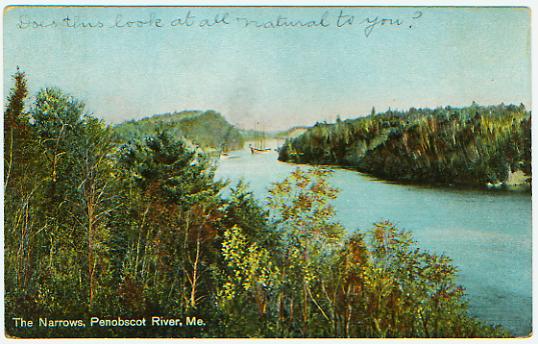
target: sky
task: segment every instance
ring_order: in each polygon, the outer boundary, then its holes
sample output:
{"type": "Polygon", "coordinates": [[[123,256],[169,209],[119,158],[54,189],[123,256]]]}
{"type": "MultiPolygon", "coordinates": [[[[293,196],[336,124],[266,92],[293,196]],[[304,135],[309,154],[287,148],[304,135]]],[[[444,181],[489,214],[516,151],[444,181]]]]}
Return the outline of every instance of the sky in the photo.
{"type": "Polygon", "coordinates": [[[530,11],[522,8],[357,7],[275,8],[215,7],[211,8],[159,7],[118,8],[112,7],[9,7],[4,12],[4,95],[13,84],[11,77],[18,65],[27,74],[30,94],[34,95],[43,87],[55,87],[85,102],[87,111],[111,124],[159,113],[186,110],[216,110],[238,127],[268,130],[281,130],[298,125],[311,125],[318,121],[334,121],[337,115],[344,119],[369,114],[373,106],[379,113],[389,108],[406,110],[411,107],[464,106],[476,102],[483,105],[521,103],[531,107],[530,11]]]}

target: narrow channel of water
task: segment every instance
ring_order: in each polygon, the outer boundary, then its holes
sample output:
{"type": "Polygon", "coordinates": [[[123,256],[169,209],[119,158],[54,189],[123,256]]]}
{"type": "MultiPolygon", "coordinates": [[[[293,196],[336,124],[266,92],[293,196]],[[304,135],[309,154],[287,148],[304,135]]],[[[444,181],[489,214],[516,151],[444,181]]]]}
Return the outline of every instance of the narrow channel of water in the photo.
{"type": "MultiPolygon", "coordinates": [[[[440,254],[444,253],[453,259],[455,265],[460,269],[459,282],[466,288],[472,314],[493,324],[501,324],[518,336],[527,336],[531,331],[532,318],[531,257],[531,198],[530,193],[465,190],[394,184],[386,182],[349,170],[336,169],[330,183],[341,190],[339,197],[335,202],[338,220],[350,230],[369,228],[374,222],[387,219],[401,228],[411,231],[421,248],[440,254]]],[[[233,152],[220,160],[216,178],[228,178],[234,185],[240,178],[249,183],[251,189],[260,200],[264,198],[271,183],[284,179],[290,172],[299,166],[277,161],[277,152],[252,154],[247,150],[233,152]]]]}

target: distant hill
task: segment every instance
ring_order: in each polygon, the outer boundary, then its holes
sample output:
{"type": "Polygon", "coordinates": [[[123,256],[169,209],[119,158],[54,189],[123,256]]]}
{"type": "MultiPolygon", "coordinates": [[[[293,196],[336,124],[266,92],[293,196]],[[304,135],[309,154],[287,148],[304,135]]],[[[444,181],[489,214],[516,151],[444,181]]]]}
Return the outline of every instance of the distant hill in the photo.
{"type": "Polygon", "coordinates": [[[301,135],[308,130],[309,127],[300,126],[296,126],[291,128],[284,131],[281,131],[274,134],[274,137],[278,139],[292,139],[301,135]]]}
{"type": "Polygon", "coordinates": [[[266,138],[270,137],[270,133],[265,132],[257,130],[249,129],[239,129],[241,135],[245,141],[259,140],[263,137],[267,137],[266,138]]]}
{"type": "Polygon", "coordinates": [[[246,141],[253,140],[257,140],[261,138],[272,139],[283,139],[294,138],[304,133],[309,127],[297,126],[286,130],[280,131],[273,131],[265,132],[256,130],[248,129],[240,129],[241,134],[246,141]]]}
{"type": "Polygon", "coordinates": [[[228,151],[242,148],[244,140],[239,130],[232,125],[219,113],[212,110],[206,111],[187,111],[159,114],[144,118],[140,120],[133,120],[121,123],[113,127],[120,140],[125,141],[141,139],[154,134],[160,130],[167,130],[177,137],[181,137],[187,140],[193,144],[198,145],[207,150],[219,150],[228,151]]]}

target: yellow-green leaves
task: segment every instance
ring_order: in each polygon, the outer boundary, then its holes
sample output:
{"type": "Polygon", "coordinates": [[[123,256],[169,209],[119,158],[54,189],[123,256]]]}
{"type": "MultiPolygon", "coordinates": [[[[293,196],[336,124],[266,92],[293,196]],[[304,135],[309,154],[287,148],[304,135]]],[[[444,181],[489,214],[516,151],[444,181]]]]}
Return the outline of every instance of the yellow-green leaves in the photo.
{"type": "Polygon", "coordinates": [[[230,300],[239,294],[245,292],[252,292],[256,287],[267,288],[271,288],[275,286],[276,282],[275,276],[278,271],[277,267],[273,265],[269,252],[265,249],[260,247],[255,243],[249,242],[239,227],[235,226],[225,230],[222,246],[222,254],[227,266],[228,275],[222,291],[222,295],[226,300],[230,300]]]}

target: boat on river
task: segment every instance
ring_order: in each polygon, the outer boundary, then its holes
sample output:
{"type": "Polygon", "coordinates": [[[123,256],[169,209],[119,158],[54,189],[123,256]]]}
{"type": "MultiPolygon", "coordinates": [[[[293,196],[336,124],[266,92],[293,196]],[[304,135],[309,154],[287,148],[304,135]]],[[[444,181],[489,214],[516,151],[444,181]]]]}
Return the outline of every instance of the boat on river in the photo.
{"type": "Polygon", "coordinates": [[[249,145],[250,150],[252,154],[259,154],[271,152],[271,148],[258,148],[254,147],[251,145],[249,145]]]}
{"type": "Polygon", "coordinates": [[[255,142],[256,146],[254,146],[251,144],[249,144],[249,148],[251,152],[251,154],[260,154],[267,153],[272,151],[272,149],[265,146],[265,132],[262,127],[261,136],[258,141],[259,142],[255,142]]]}

